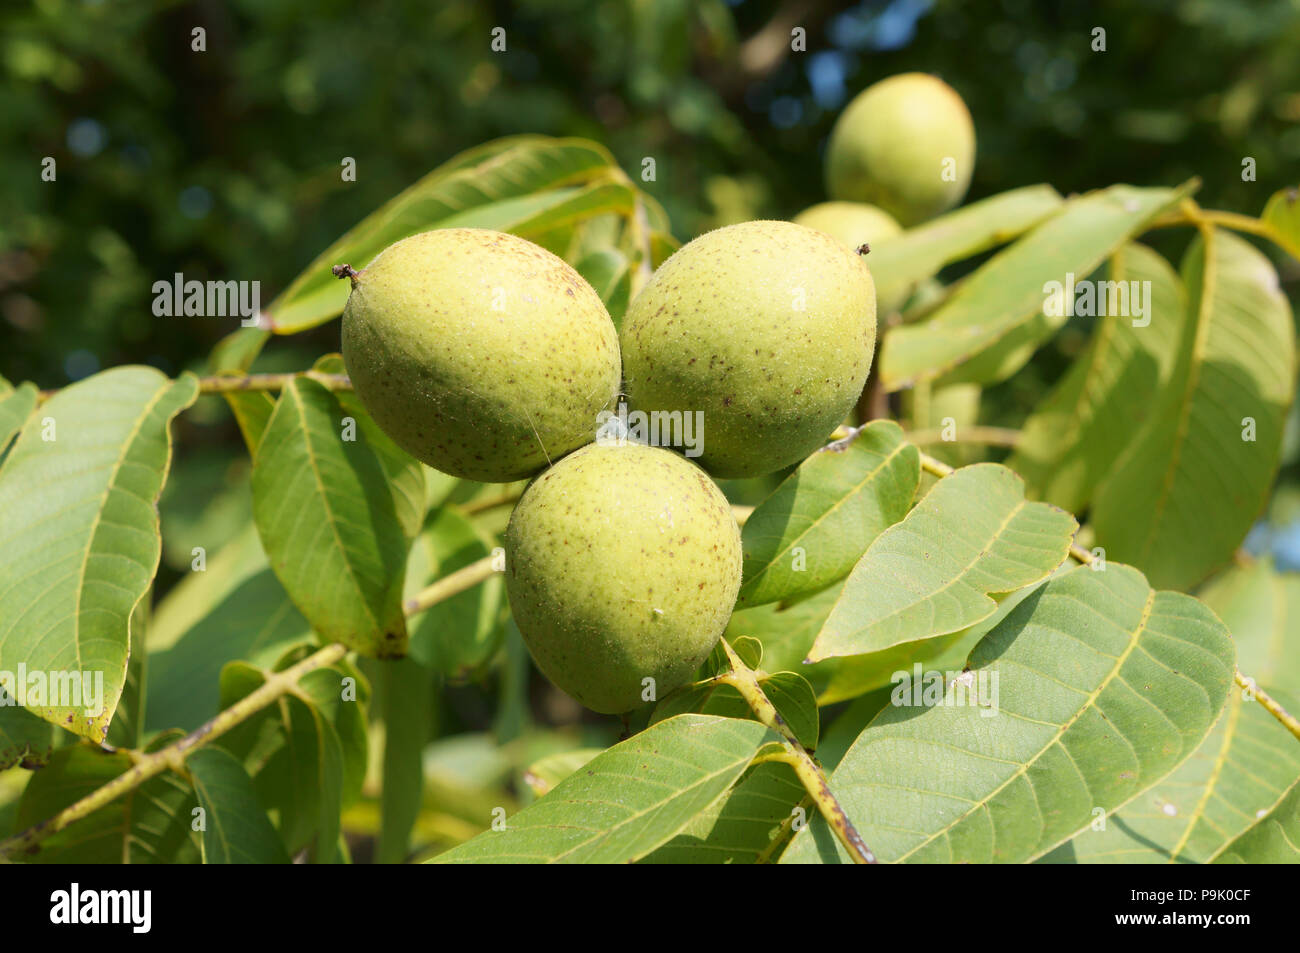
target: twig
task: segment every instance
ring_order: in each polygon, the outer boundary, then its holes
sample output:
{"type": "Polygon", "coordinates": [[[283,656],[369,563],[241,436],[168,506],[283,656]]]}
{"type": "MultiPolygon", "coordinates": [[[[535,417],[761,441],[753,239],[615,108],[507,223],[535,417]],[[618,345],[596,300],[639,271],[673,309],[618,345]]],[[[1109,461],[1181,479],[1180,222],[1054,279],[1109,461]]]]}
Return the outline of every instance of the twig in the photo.
{"type": "Polygon", "coordinates": [[[1290,713],[1266,692],[1257,686],[1254,679],[1243,674],[1239,669],[1235,669],[1234,678],[1237,685],[1247,691],[1295,737],[1300,740],[1300,720],[1290,713]]]}
{"type": "Polygon", "coordinates": [[[919,429],[906,432],[905,437],[912,443],[919,446],[944,443],[969,444],[978,444],[1002,447],[1015,447],[1020,437],[1020,431],[1014,429],[988,426],[959,426],[954,429],[954,437],[950,440],[944,436],[944,431],[940,429],[919,429]]]}
{"type": "MultiPolygon", "coordinates": [[[[199,378],[199,392],[205,394],[216,394],[251,391],[277,391],[282,389],[294,379],[304,377],[315,381],[331,391],[352,391],[351,381],[346,375],[328,374],[309,370],[301,372],[267,374],[206,376],[199,378]]],[[[43,402],[58,393],[60,389],[47,389],[39,392],[39,400],[43,402]]]]}
{"type": "MultiPolygon", "coordinates": [[[[1256,685],[1254,679],[1244,674],[1234,666],[1234,679],[1238,685],[1252,692],[1254,698],[1290,732],[1300,740],[1300,720],[1291,714],[1279,703],[1256,685]]],[[[953,468],[921,452],[922,468],[940,477],[951,475],[953,468]]],[[[1083,565],[1092,565],[1095,561],[1093,554],[1076,543],[1070,543],[1069,556],[1083,565]]]]}
{"type": "Polygon", "coordinates": [[[495,557],[487,556],[437,580],[414,597],[405,601],[403,607],[407,616],[414,615],[427,609],[434,605],[460,593],[489,578],[494,572],[495,557]]]}
{"type": "MultiPolygon", "coordinates": [[[[48,819],[0,843],[0,857],[13,857],[34,852],[39,842],[104,807],[168,769],[183,775],[185,756],[242,723],[283,696],[298,691],[298,681],[309,672],[334,664],[346,656],[348,649],[340,643],[331,643],[286,670],[269,674],[262,685],[188,735],[154,753],[128,752],[134,763],[130,769],[48,819]]],[[[493,558],[488,556],[437,581],[405,604],[406,615],[412,615],[473,586],[491,575],[493,558]]]]}
{"type": "Polygon", "coordinates": [[[295,687],[298,679],[310,672],[330,665],[344,658],[348,649],[341,644],[333,642],[284,671],[270,674],[258,688],[180,740],[153,753],[144,754],[132,753],[134,765],[121,775],[51,817],[0,843],[0,856],[13,857],[34,852],[39,842],[100,809],[154,777],[169,769],[182,773],[184,760],[189,752],[205,745],[239,725],[295,687]]]}
{"type": "Polygon", "coordinates": [[[785,752],[780,756],[770,756],[768,760],[781,760],[790,764],[811,798],[855,863],[873,864],[878,861],[860,835],[831,791],[826,776],[763,691],[755,674],[743,661],[724,638],[721,642],[731,667],[730,676],[719,680],[735,687],[759,721],[780,735],[785,752]]]}

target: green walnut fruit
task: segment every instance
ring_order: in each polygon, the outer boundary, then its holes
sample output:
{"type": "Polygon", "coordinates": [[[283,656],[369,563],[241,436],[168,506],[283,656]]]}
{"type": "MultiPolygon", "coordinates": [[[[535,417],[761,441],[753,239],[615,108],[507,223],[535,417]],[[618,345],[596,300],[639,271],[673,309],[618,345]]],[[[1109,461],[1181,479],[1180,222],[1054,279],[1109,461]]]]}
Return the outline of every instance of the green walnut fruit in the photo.
{"type": "Polygon", "coordinates": [[[701,469],[672,451],[635,444],[599,443],[582,448],[546,471],[529,485],[513,512],[505,535],[507,591],[514,619],[539,669],[555,684],[591,710],[621,714],[645,703],[646,678],[653,678],[653,697],[659,698],[690,680],[726,628],[740,586],[742,567],[740,532],[725,496],[701,469]]]}
{"type": "Polygon", "coordinates": [[[756,477],[798,462],[824,442],[855,405],[871,367],[876,335],[876,307],[873,280],[864,259],[825,233],[787,222],[755,221],[714,230],[686,244],[663,264],[629,307],[621,331],[625,386],[631,410],[668,422],[674,412],[702,423],[695,430],[699,463],[717,478],[756,477]]]}
{"type": "MultiPolygon", "coordinates": [[[[870,204],[857,202],[829,201],[812,206],[794,217],[792,222],[829,234],[855,251],[865,244],[872,247],[881,240],[900,234],[903,230],[896,220],[886,212],[870,204]]],[[[875,273],[878,315],[895,311],[901,308],[911,291],[910,286],[888,287],[885,275],[875,273]]]]}
{"type": "Polygon", "coordinates": [[[862,91],[842,112],[832,132],[827,152],[827,187],[832,199],[873,203],[889,213],[906,228],[956,206],[966,194],[973,169],[976,148],[973,121],[964,101],[952,88],[935,76],[908,72],[885,79],[862,91]]]}
{"type": "Polygon", "coordinates": [[[487,482],[507,482],[531,476],[556,459],[594,439],[598,414],[610,405],[618,392],[621,374],[617,332],[599,296],[575,270],[555,255],[521,238],[489,230],[456,228],[420,233],[389,246],[361,272],[337,268],[353,280],[342,323],[342,354],[355,391],[378,425],[403,449],[428,465],[453,476],[487,482]]]}

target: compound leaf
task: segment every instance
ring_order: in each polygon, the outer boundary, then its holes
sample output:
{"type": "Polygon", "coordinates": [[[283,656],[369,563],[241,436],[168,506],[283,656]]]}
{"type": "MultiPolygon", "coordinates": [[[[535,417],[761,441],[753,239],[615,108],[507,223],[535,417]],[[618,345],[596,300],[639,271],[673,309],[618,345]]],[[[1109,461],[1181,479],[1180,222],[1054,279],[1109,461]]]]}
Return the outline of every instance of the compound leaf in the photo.
{"type": "MultiPolygon", "coordinates": [[[[1036,859],[1091,824],[1097,811],[1114,812],[1170,773],[1200,745],[1222,711],[1233,683],[1234,649],[1228,630],[1209,609],[1188,595],[1152,590],[1139,571],[1113,562],[1103,571],[1078,566],[1035,589],[972,651],[968,671],[917,707],[903,705],[901,695],[876,716],[841,760],[831,778],[832,788],[866,842],[886,861],[935,862],[1024,862],[1036,859]]],[[[847,860],[825,824],[816,819],[794,838],[782,862],[847,860]]]]}

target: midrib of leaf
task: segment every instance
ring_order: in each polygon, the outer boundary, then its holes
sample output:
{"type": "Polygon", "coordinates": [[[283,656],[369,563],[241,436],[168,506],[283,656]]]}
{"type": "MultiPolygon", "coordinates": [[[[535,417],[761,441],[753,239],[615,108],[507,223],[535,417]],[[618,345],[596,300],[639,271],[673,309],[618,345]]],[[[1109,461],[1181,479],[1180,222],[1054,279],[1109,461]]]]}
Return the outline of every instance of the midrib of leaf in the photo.
{"type": "Polygon", "coordinates": [[[1185,848],[1196,825],[1204,814],[1209,802],[1216,791],[1220,776],[1227,760],[1232,741],[1237,729],[1241,708],[1241,697],[1235,692],[1230,692],[1227,717],[1223,739],[1208,780],[1195,808],[1190,812],[1183,833],[1170,851],[1167,863],[1174,863],[1185,848]]]}
{"type": "MultiPolygon", "coordinates": [[[[989,538],[989,542],[979,550],[971,561],[960,569],[953,579],[924,597],[923,602],[931,602],[940,594],[945,593],[964,580],[973,567],[987,554],[992,542],[996,540],[1020,511],[1026,507],[1029,501],[1021,500],[1015,506],[1001,524],[997,527],[989,538]]],[[[867,625],[861,626],[846,633],[847,637],[857,634],[872,626],[878,625],[901,614],[919,604],[918,602],[913,602],[886,615],[874,619],[867,625]]],[[[832,610],[832,615],[838,608],[845,594],[841,594],[832,610]]],[[[988,599],[987,592],[980,592],[988,599]]]]}
{"type": "MultiPolygon", "coordinates": [[[[1231,838],[1217,850],[1211,857],[1207,859],[1206,864],[1213,863],[1230,846],[1247,833],[1255,829],[1258,824],[1272,814],[1300,783],[1300,778],[1281,790],[1275,801],[1262,810],[1251,823],[1235,837],[1231,838]]],[[[1293,843],[1283,830],[1280,834],[1294,852],[1300,855],[1300,844],[1293,843]]]]}
{"type": "MultiPolygon", "coordinates": [[[[971,802],[986,810],[989,803],[1006,787],[1023,776],[1046,752],[1060,746],[1061,739],[1072,725],[1095,705],[1096,700],[1118,675],[1124,663],[1134,650],[1147,626],[1156,595],[1155,589],[1149,589],[1141,616],[1123,652],[1117,656],[1111,670],[1069,719],[1057,729],[1052,738],[1031,758],[1020,766],[1003,782],[977,802],[971,802]]],[[[948,825],[932,834],[899,857],[899,863],[949,831],[970,816],[968,812],[956,816],[948,825]]],[[[1062,753],[1074,764],[1074,756],[1062,748],[1062,753]]],[[[1029,786],[1037,801],[1037,790],[1031,782],[1029,786]]],[[[1081,780],[1087,788],[1083,773],[1079,772],[1081,780]]],[[[1124,805],[1119,805],[1110,812],[1114,813],[1124,805]]],[[[1068,840],[1077,831],[1071,833],[1064,839],[1068,840]]],[[[995,836],[997,827],[991,827],[995,836]]],[[[1142,792],[1136,791],[1134,797],[1142,792]]]]}
{"type": "MultiPolygon", "coordinates": [[[[1083,384],[1078,398],[1070,409],[1062,436],[1062,442],[1068,445],[1075,445],[1083,423],[1084,407],[1096,407],[1096,389],[1102,385],[1094,371],[1101,363],[1103,355],[1111,348],[1116,325],[1121,316],[1115,315],[1102,322],[1097,331],[1096,346],[1090,349],[1086,359],[1086,371],[1083,376],[1083,384]]],[[[1121,282],[1125,281],[1121,255],[1118,250],[1110,257],[1111,280],[1121,282]]]]}
{"type": "MultiPolygon", "coordinates": [[[[667,805],[680,799],[685,795],[712,780],[734,769],[734,762],[726,767],[702,776],[695,782],[683,788],[677,789],[675,794],[653,806],[640,810],[601,832],[603,839],[610,839],[614,833],[633,821],[653,812],[660,811],[667,805]]],[[[590,845],[596,838],[592,838],[567,850],[551,859],[553,863],[590,845]]],[[[689,762],[659,753],[658,757],[689,766],[689,762]]],[[[726,750],[709,745],[705,745],[726,754],[726,750]]],[[[666,839],[670,839],[676,831],[668,832],[666,839]]],[[[642,783],[646,783],[646,779],[638,778],[642,783]]],[[[593,803],[589,798],[583,800],[593,803]]]]}
{"type": "MultiPolygon", "coordinates": [[[[1134,561],[1141,565],[1146,564],[1172,490],[1190,424],[1191,399],[1199,380],[1206,350],[1208,346],[1209,310],[1214,299],[1217,275],[1214,260],[1214,229],[1204,227],[1201,231],[1204,261],[1201,278],[1201,296],[1197,310],[1193,344],[1190,356],[1187,380],[1180,403],[1173,444],[1154,508],[1150,531],[1144,539],[1140,559],[1134,561]]],[[[1139,446],[1141,442],[1135,440],[1133,446],[1139,446]]]]}
{"type": "Polygon", "coordinates": [[[869,471],[865,476],[848,491],[840,496],[833,505],[820,515],[769,560],[765,569],[775,564],[794,547],[795,543],[805,538],[825,520],[845,506],[850,498],[875,479],[884,468],[909,445],[904,439],[874,468],[869,471]]]}
{"type": "MultiPolygon", "coordinates": [[[[91,524],[78,577],[76,612],[73,621],[74,628],[72,640],[76,655],[77,669],[82,670],[81,637],[82,606],[85,595],[85,578],[90,555],[94,548],[95,537],[102,521],[104,506],[113,490],[124,461],[129,455],[144,423],[151,415],[155,407],[172,389],[173,383],[169,380],[159,388],[136,419],[111,468],[112,474],[107,481],[91,524]]],[[[165,422],[167,453],[163,473],[170,466],[171,452],[170,426],[165,422]]],[[[132,604],[131,611],[128,615],[128,623],[140,601],[148,591],[147,586],[132,604]]]]}
{"type": "MultiPolygon", "coordinates": [[[[228,862],[233,856],[230,839],[226,836],[223,826],[220,822],[219,812],[207,812],[214,816],[208,819],[216,828],[215,832],[223,847],[228,862]]],[[[200,794],[210,804],[217,804],[217,799],[213,798],[210,791],[198,774],[192,774],[191,781],[196,790],[196,794],[200,794]]],[[[205,850],[203,859],[207,862],[208,858],[205,850]]]]}
{"type": "Polygon", "coordinates": [[[383,628],[382,624],[369,605],[355,571],[349,550],[344,546],[336,525],[336,517],[320,471],[313,443],[314,435],[309,426],[298,389],[291,388],[294,407],[299,417],[304,435],[304,443],[312,473],[328,518],[327,522],[339,552],[343,555],[348,577],[357,596],[358,601],[377,628],[383,628]]]}

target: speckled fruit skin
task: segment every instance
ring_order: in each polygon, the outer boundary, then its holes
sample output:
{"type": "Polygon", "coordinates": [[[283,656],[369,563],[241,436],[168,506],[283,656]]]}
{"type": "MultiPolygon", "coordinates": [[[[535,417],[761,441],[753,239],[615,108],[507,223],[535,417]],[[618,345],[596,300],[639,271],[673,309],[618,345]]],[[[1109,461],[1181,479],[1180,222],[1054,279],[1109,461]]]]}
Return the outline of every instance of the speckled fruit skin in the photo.
{"type": "Polygon", "coordinates": [[[629,308],[621,332],[626,394],[633,411],[703,411],[702,454],[697,461],[715,477],[730,478],[759,476],[798,462],[823,443],[855,405],[873,360],[876,330],[875,290],[865,260],[825,233],[783,221],[754,221],[714,230],[690,242],[665,261],[629,308]]]}
{"type": "MultiPolygon", "coordinates": [[[[872,246],[879,241],[901,233],[902,229],[898,222],[885,211],[867,203],[838,201],[829,201],[812,206],[795,216],[792,222],[824,232],[854,250],[865,244],[872,246]]],[[[888,300],[882,293],[882,283],[876,282],[878,315],[898,310],[911,292],[909,288],[901,288],[888,300]]]]}
{"type": "Polygon", "coordinates": [[[976,147],[974,125],[967,106],[955,90],[936,77],[919,73],[907,73],[889,77],[867,88],[851,101],[834,125],[827,152],[827,188],[832,199],[865,202],[880,206],[906,228],[956,206],[966,194],[974,164],[976,147]],[[941,175],[945,158],[955,159],[954,181],[945,181],[941,175]]]}
{"type": "Polygon", "coordinates": [[[556,685],[587,707],[602,713],[623,713],[642,705],[643,678],[653,677],[657,699],[690,680],[726,628],[739,590],[742,570],[741,535],[726,498],[703,470],[672,451],[630,443],[621,445],[593,444],[571,454],[532,482],[515,508],[505,535],[507,592],[516,623],[539,669],[556,685]]]}
{"type": "Polygon", "coordinates": [[[552,461],[594,439],[597,413],[611,405],[621,383],[617,332],[599,296],[577,272],[557,256],[519,237],[484,229],[444,229],[418,234],[390,245],[355,277],[342,320],[342,354],[357,395],[381,428],[402,448],[428,465],[453,476],[487,482],[507,482],[531,476],[552,461]]]}

